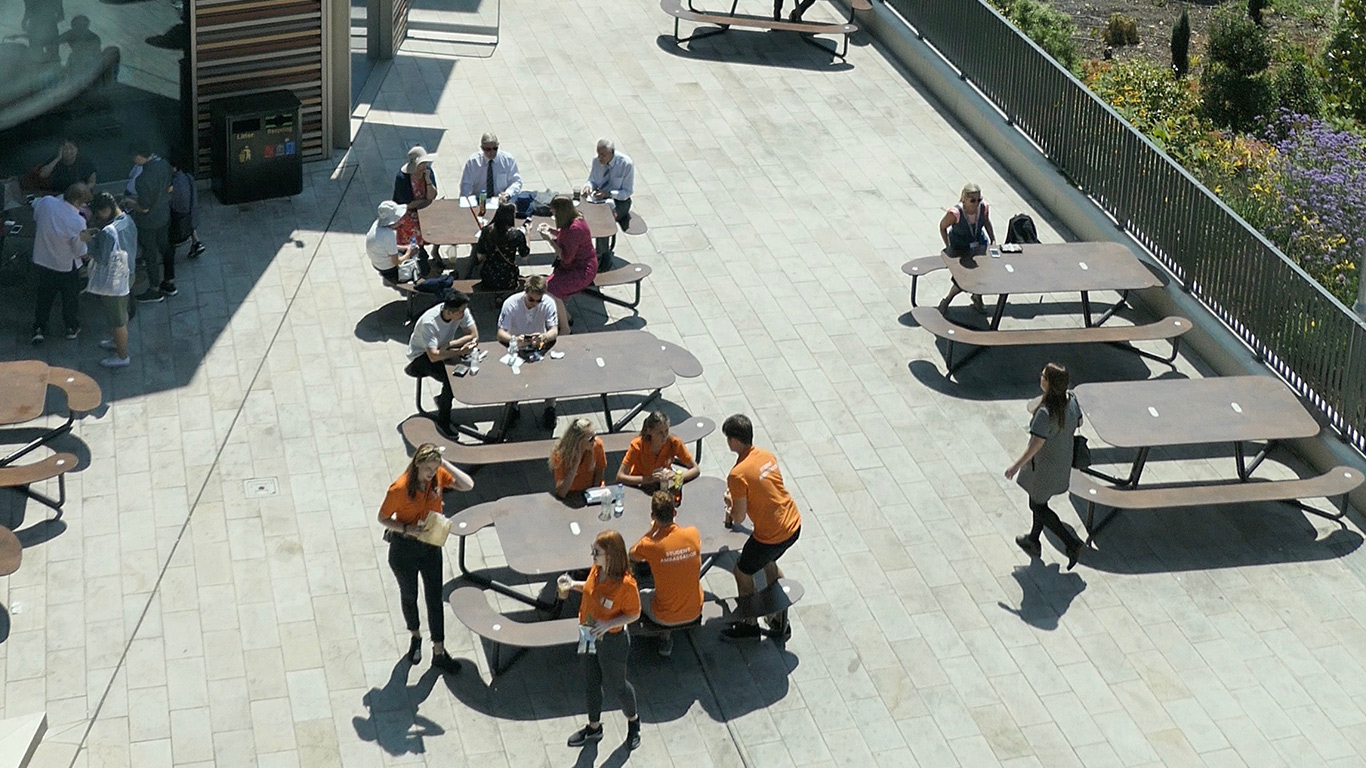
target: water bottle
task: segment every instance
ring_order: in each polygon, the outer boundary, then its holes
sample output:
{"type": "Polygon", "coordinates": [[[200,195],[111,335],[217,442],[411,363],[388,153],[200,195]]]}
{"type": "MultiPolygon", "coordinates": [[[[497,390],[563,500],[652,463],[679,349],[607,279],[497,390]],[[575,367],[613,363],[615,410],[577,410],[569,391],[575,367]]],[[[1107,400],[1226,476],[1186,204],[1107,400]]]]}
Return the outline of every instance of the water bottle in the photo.
{"type": "Polygon", "coordinates": [[[514,336],[509,340],[508,351],[508,362],[510,366],[515,366],[518,354],[518,341],[516,336],[514,336]]]}
{"type": "Polygon", "coordinates": [[[467,362],[469,373],[473,375],[478,373],[480,356],[480,351],[476,345],[468,355],[467,362]]]}
{"type": "Polygon", "coordinates": [[[624,484],[618,483],[612,497],[613,513],[614,517],[621,517],[624,511],[624,484]]]}

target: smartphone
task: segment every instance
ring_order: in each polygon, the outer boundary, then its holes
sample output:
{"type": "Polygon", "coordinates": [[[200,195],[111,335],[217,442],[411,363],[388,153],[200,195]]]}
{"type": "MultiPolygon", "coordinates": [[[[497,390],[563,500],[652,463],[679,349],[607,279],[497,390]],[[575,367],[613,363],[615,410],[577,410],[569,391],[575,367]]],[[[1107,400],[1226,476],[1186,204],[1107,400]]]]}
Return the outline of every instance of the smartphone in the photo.
{"type": "Polygon", "coordinates": [[[993,245],[990,249],[990,256],[993,258],[999,258],[1001,254],[1000,248],[993,245]]]}

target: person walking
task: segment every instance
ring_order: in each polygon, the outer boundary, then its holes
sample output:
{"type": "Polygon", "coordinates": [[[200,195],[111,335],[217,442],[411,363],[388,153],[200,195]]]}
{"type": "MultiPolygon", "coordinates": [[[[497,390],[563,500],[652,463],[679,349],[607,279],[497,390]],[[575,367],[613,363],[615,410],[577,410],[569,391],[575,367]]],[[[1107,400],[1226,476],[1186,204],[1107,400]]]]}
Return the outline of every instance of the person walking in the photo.
{"type": "Polygon", "coordinates": [[[619,532],[609,529],[597,534],[591,549],[593,565],[585,581],[575,581],[566,573],[559,578],[560,588],[583,592],[578,615],[581,626],[586,626],[596,645],[596,652],[583,654],[586,681],[587,725],[568,737],[568,747],[580,747],[603,738],[601,718],[604,688],[611,690],[620,702],[628,723],[626,746],[632,750],[640,746],[640,725],[634,688],[627,679],[627,664],[630,648],[630,637],[625,627],[640,618],[641,606],[638,585],[631,573],[625,543],[619,532]]]}
{"type": "Polygon", "coordinates": [[[421,661],[421,637],[417,598],[420,577],[431,631],[432,666],[446,673],[459,673],[459,667],[444,649],[444,608],[442,596],[443,557],[441,548],[416,539],[428,514],[443,514],[442,492],[450,488],[467,492],[474,487],[473,479],[443,458],[439,447],[428,442],[418,447],[405,471],[390,486],[378,515],[378,521],[386,529],[384,537],[389,543],[388,563],[398,582],[402,611],[408,629],[412,636],[405,660],[414,665],[421,661]]]}
{"type": "Polygon", "coordinates": [[[1041,557],[1041,532],[1046,527],[1062,540],[1068,560],[1067,569],[1071,570],[1076,565],[1084,544],[1075,532],[1063,523],[1049,505],[1050,498],[1068,491],[1073,460],[1074,436],[1082,421],[1080,407],[1069,391],[1070,377],[1065,367],[1049,362],[1040,375],[1041,401],[1031,410],[1032,416],[1029,428],[1030,438],[1023,455],[1006,469],[1004,474],[1007,479],[1017,479],[1017,483],[1028,492],[1033,524],[1029,534],[1014,539],[1018,546],[1033,558],[1041,557]]]}

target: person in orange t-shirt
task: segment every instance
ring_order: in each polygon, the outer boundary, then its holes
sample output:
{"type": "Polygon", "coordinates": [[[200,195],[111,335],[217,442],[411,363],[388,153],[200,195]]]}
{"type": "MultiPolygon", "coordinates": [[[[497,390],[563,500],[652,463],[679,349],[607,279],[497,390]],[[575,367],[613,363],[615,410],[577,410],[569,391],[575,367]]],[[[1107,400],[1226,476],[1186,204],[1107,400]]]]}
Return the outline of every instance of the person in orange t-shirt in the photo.
{"type": "Polygon", "coordinates": [[[606,455],[602,440],[597,437],[592,422],[584,418],[573,419],[553,448],[549,463],[554,473],[554,494],[563,499],[573,492],[580,492],[603,484],[606,467],[606,455]]]}
{"type": "MultiPolygon", "coordinates": [[[[691,624],[702,614],[703,590],[700,582],[702,561],[700,535],[696,527],[679,527],[675,521],[676,510],[672,494],[665,490],[658,490],[651,497],[653,523],[650,531],[635,544],[630,553],[632,559],[648,563],[655,583],[655,589],[645,591],[642,596],[643,612],[655,623],[667,628],[691,624]]],[[[666,658],[671,655],[673,643],[672,632],[666,631],[658,653],[666,658]]]]}
{"type": "Polygon", "coordinates": [[[442,492],[452,488],[463,491],[471,490],[475,484],[468,475],[443,458],[439,447],[429,442],[418,447],[404,473],[391,484],[378,514],[378,521],[386,529],[385,538],[389,543],[388,562],[398,582],[402,612],[412,637],[406,658],[413,666],[421,661],[421,638],[417,596],[420,576],[430,625],[433,648],[432,665],[445,672],[456,673],[460,669],[444,648],[444,608],[442,596],[443,550],[414,538],[429,514],[443,514],[442,492]]]}
{"type": "Polygon", "coordinates": [[[700,469],[682,441],[669,433],[670,424],[667,415],[658,409],[648,415],[644,421],[640,435],[631,441],[617,474],[617,482],[649,490],[668,487],[674,480],[674,464],[682,465],[682,482],[688,482],[700,475],[700,469]]]}
{"type": "Polygon", "coordinates": [[[603,530],[595,539],[592,548],[593,565],[585,581],[575,581],[566,574],[559,578],[560,589],[570,589],[582,592],[579,614],[580,625],[587,626],[595,642],[595,650],[584,655],[588,724],[570,736],[567,746],[578,747],[601,740],[603,733],[601,718],[604,688],[611,689],[617,697],[628,720],[627,748],[634,749],[640,745],[640,725],[634,688],[626,678],[631,638],[625,627],[640,618],[641,604],[637,583],[632,575],[623,538],[616,530],[603,530]]]}
{"type": "MultiPolygon", "coordinates": [[[[800,538],[801,516],[793,500],[786,490],[774,454],[753,446],[753,425],[749,418],[736,413],[725,420],[721,428],[729,449],[737,454],[737,461],[728,476],[724,502],[727,508],[726,523],[730,526],[742,523],[748,517],[753,523],[753,532],[745,544],[733,571],[740,596],[753,594],[782,578],[783,574],[776,561],[800,538]],[[755,577],[762,570],[763,577],[755,577]]],[[[741,621],[722,631],[723,640],[757,639],[762,633],[756,621],[741,621]]],[[[769,634],[781,640],[787,639],[791,632],[786,610],[769,616],[769,634]]]]}

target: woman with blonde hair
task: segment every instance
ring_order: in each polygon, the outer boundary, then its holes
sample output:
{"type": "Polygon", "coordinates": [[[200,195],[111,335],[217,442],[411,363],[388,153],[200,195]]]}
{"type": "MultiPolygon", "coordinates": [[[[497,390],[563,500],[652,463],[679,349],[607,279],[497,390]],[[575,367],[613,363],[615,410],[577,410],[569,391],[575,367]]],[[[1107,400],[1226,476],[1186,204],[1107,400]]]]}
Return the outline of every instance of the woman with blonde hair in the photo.
{"type": "Polygon", "coordinates": [[[1049,362],[1040,374],[1041,401],[1031,409],[1030,439],[1024,452],[1004,473],[1007,479],[1018,477],[1017,483],[1029,493],[1029,507],[1033,514],[1033,525],[1028,535],[1016,537],[1016,544],[1032,558],[1041,556],[1041,532],[1046,527],[1063,541],[1070,571],[1075,565],[1085,544],[1071,528],[1063,524],[1049,505],[1051,497],[1068,492],[1073,461],[1074,436],[1082,421],[1080,407],[1069,391],[1070,377],[1065,367],[1049,362]]]}
{"type": "MultiPolygon", "coordinates": [[[[948,209],[939,224],[939,231],[946,250],[952,255],[961,254],[982,253],[995,239],[994,228],[991,223],[989,204],[983,199],[980,187],[974,183],[967,183],[961,191],[959,202],[948,209]]],[[[950,303],[962,290],[955,280],[948,293],[937,306],[941,313],[946,311],[950,303]]],[[[979,312],[985,313],[985,307],[980,296],[973,294],[971,298],[973,308],[979,312]]]]}
{"type": "Polygon", "coordinates": [[[413,666],[421,661],[421,635],[417,599],[419,576],[422,583],[433,645],[432,665],[444,672],[455,673],[460,669],[444,648],[444,609],[442,597],[443,549],[417,539],[429,514],[443,514],[443,492],[451,488],[466,492],[474,487],[473,479],[443,458],[439,447],[429,442],[418,447],[404,472],[390,486],[378,515],[378,521],[385,529],[384,539],[389,542],[388,562],[398,582],[403,615],[412,637],[406,658],[413,666]]]}
{"type": "Polygon", "coordinates": [[[543,223],[538,230],[542,238],[552,244],[556,257],[552,274],[547,283],[547,290],[556,302],[560,335],[569,334],[569,317],[565,303],[567,299],[592,285],[598,270],[598,262],[589,227],[572,199],[566,195],[557,195],[551,200],[550,207],[555,220],[555,228],[543,223]]]}
{"type": "Polygon", "coordinates": [[[554,492],[557,497],[564,498],[574,492],[581,492],[603,484],[606,466],[605,450],[601,439],[597,437],[593,423],[585,418],[577,418],[572,420],[553,448],[549,463],[554,475],[555,486],[554,492]]]}
{"type": "Polygon", "coordinates": [[[627,664],[630,648],[630,638],[625,626],[639,619],[641,607],[638,585],[630,571],[628,557],[622,536],[616,530],[605,530],[597,535],[591,549],[593,564],[586,581],[575,581],[566,573],[559,578],[560,589],[570,589],[582,592],[578,619],[595,641],[596,651],[584,654],[588,724],[568,738],[568,747],[580,747],[603,738],[601,715],[604,688],[611,690],[620,702],[628,723],[626,746],[633,750],[640,745],[640,728],[634,688],[627,679],[627,664]]]}
{"type": "Polygon", "coordinates": [[[668,487],[675,475],[674,464],[682,466],[682,481],[688,482],[700,475],[700,469],[682,441],[670,433],[670,422],[664,411],[656,410],[648,414],[644,422],[639,436],[631,441],[617,474],[617,482],[649,490],[668,487]]]}

